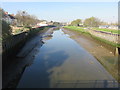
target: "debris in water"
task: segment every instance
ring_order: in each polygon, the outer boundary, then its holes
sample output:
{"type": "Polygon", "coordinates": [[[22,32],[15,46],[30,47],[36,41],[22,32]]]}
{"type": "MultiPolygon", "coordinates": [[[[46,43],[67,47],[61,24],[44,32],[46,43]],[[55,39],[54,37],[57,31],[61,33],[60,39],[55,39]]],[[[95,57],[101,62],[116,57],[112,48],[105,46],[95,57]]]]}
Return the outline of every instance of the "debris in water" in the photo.
{"type": "Polygon", "coordinates": [[[91,61],[90,60],[90,64],[93,64],[95,62],[91,61]]]}
{"type": "Polygon", "coordinates": [[[110,53],[112,53],[111,51],[110,53]]]}

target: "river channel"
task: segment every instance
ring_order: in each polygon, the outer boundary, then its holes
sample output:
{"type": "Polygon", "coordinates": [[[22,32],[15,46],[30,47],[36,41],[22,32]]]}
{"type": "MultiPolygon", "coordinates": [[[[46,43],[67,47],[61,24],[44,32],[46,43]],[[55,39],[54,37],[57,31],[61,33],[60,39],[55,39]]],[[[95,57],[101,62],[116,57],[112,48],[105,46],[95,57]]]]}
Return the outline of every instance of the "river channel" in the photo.
{"type": "Polygon", "coordinates": [[[62,31],[62,29],[61,29],[53,31],[52,36],[47,37],[43,37],[43,41],[44,43],[41,48],[39,46],[35,49],[37,49],[37,52],[32,63],[28,66],[25,69],[21,77],[17,86],[17,88],[93,88],[98,87],[102,88],[111,87],[117,87],[117,82],[112,76],[95,57],[91,54],[84,48],[67,34],[62,31]]]}

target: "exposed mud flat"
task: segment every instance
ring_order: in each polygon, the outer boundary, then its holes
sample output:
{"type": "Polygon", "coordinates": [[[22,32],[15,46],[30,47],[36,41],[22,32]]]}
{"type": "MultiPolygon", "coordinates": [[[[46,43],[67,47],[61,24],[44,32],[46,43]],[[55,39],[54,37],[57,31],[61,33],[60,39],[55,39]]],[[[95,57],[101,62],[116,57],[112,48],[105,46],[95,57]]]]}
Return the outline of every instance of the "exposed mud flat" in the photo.
{"type": "Polygon", "coordinates": [[[68,34],[70,38],[71,38],[77,42],[81,46],[84,48],[96,58],[109,72],[117,79],[118,79],[118,56],[116,56],[114,52],[115,48],[108,45],[102,43],[93,39],[92,37],[83,35],[80,33],[75,31],[64,29],[63,28],[64,33],[68,34]]]}

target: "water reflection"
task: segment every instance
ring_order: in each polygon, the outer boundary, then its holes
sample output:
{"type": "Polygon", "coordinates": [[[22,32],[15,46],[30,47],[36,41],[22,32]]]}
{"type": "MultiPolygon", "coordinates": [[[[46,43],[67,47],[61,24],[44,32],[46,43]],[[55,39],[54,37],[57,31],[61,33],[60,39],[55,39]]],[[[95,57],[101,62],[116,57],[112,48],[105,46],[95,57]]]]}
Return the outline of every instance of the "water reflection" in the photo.
{"type": "Polygon", "coordinates": [[[50,39],[45,41],[46,43],[40,48],[38,48],[39,51],[37,55],[34,60],[34,63],[30,66],[26,68],[19,83],[17,88],[43,88],[58,87],[62,88],[63,87],[93,87],[115,87],[111,85],[115,85],[116,88],[117,83],[116,83],[114,78],[109,74],[97,60],[83,48],[73,40],[69,38],[69,35],[64,34],[61,29],[58,31],[53,31],[55,32],[51,35],[54,36],[50,39]]]}

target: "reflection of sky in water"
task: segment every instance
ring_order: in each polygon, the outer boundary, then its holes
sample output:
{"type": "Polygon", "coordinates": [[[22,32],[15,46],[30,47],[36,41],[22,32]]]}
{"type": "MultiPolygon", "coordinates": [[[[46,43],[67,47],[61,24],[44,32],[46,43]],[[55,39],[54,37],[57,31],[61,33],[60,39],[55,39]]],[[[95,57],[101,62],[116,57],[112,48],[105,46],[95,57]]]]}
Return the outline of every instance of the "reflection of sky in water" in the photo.
{"type": "Polygon", "coordinates": [[[33,87],[37,88],[42,87],[55,87],[56,83],[60,81],[66,81],[66,80],[71,82],[79,80],[113,80],[112,76],[102,67],[100,63],[98,63],[96,59],[84,49],[73,40],[69,38],[69,36],[65,34],[60,30],[58,31],[54,31],[53,36],[51,39],[46,41],[46,43],[38,50],[40,51],[36,57],[34,63],[30,66],[26,68],[25,72],[24,72],[19,84],[18,87],[28,87],[32,88],[33,87]]]}

